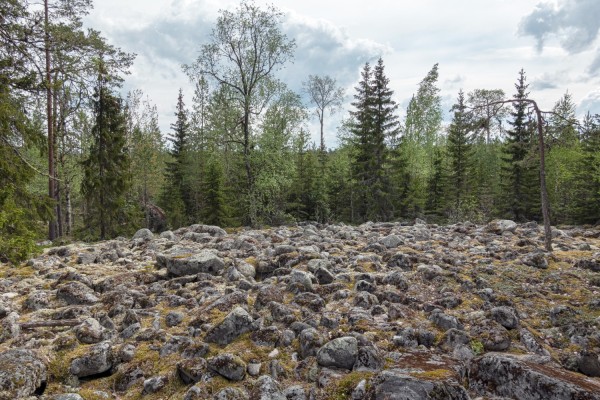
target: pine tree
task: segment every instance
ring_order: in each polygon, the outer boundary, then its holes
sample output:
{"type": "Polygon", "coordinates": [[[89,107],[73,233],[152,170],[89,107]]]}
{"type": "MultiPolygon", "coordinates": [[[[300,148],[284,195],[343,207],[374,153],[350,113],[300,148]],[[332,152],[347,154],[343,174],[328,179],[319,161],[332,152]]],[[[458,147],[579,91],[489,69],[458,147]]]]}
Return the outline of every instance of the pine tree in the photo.
{"type": "Polygon", "coordinates": [[[466,199],[470,196],[470,191],[472,160],[472,144],[470,134],[470,123],[465,102],[465,97],[464,93],[461,89],[458,95],[457,102],[452,106],[453,118],[448,130],[447,147],[446,148],[449,166],[445,196],[448,200],[446,205],[451,216],[456,219],[462,219],[466,211],[466,199]]]}
{"type": "MultiPolygon", "coordinates": [[[[508,122],[512,128],[506,132],[507,137],[503,152],[503,160],[506,164],[503,169],[504,175],[504,193],[506,197],[506,210],[510,217],[518,221],[532,218],[539,208],[539,193],[538,189],[539,183],[533,157],[535,146],[532,123],[527,115],[527,103],[521,102],[515,102],[511,114],[512,120],[508,122]]],[[[515,86],[517,93],[512,97],[516,100],[527,99],[529,94],[527,90],[525,71],[521,69],[518,80],[515,86]]]]}
{"type": "Polygon", "coordinates": [[[176,119],[175,123],[171,124],[172,134],[168,136],[171,146],[169,153],[171,160],[167,162],[166,167],[165,176],[167,183],[161,196],[161,203],[167,215],[167,219],[172,227],[179,227],[184,225],[190,221],[192,206],[190,190],[186,177],[187,168],[189,161],[187,151],[189,128],[182,90],[180,89],[175,113],[176,119]]]}
{"type": "Polygon", "coordinates": [[[93,101],[94,125],[91,132],[92,136],[92,142],[88,158],[83,161],[84,177],[81,190],[86,202],[86,213],[85,218],[87,231],[93,237],[99,236],[101,240],[114,236],[129,228],[128,224],[130,217],[127,210],[126,198],[131,182],[129,171],[130,158],[126,145],[126,117],[123,111],[121,99],[116,97],[112,94],[104,66],[101,64],[93,101]]]}

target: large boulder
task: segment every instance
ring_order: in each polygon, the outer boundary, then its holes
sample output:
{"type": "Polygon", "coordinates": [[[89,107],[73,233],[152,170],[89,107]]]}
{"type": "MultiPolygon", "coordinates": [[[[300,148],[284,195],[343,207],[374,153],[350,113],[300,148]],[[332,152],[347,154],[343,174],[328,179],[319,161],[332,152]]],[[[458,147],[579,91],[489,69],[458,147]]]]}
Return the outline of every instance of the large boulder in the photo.
{"type": "Polygon", "coordinates": [[[70,373],[80,378],[104,373],[112,368],[114,363],[114,358],[111,347],[111,343],[109,341],[105,341],[90,347],[86,354],[73,360],[70,366],[70,373]]]}
{"type": "Polygon", "coordinates": [[[374,377],[371,382],[367,398],[377,400],[419,400],[426,399],[449,400],[469,400],[470,398],[466,390],[454,380],[446,380],[444,381],[431,379],[431,380],[414,377],[395,370],[388,370],[382,372],[374,377]]]}
{"type": "Polygon", "coordinates": [[[40,388],[44,386],[47,378],[47,369],[45,364],[33,351],[24,349],[13,349],[0,353],[0,399],[10,399],[25,398],[34,394],[40,388]]]}
{"type": "Polygon", "coordinates": [[[81,282],[73,281],[60,285],[55,296],[64,301],[69,305],[89,305],[97,303],[99,299],[91,288],[81,282]]]}
{"type": "Polygon", "coordinates": [[[347,336],[334,339],[322,346],[317,353],[317,361],[319,365],[326,367],[333,367],[351,370],[353,368],[358,356],[358,343],[356,338],[347,336]]]}
{"type": "Polygon", "coordinates": [[[544,363],[545,359],[537,356],[523,356],[493,353],[488,353],[472,360],[469,369],[469,379],[470,389],[478,394],[486,396],[501,396],[523,400],[564,400],[571,399],[600,400],[600,382],[592,379],[587,379],[581,375],[544,363]]]}
{"type": "Polygon", "coordinates": [[[246,365],[242,359],[230,353],[224,353],[208,359],[207,364],[209,369],[230,380],[235,381],[239,381],[243,380],[246,374],[246,365]]]}
{"type": "Polygon", "coordinates": [[[253,318],[246,310],[238,306],[231,311],[221,322],[208,331],[205,340],[210,343],[216,343],[223,346],[229,344],[238,337],[252,329],[253,318]]]}
{"type": "Polygon", "coordinates": [[[514,233],[518,227],[517,223],[511,220],[493,220],[486,226],[486,230],[493,233],[501,235],[505,232],[510,232],[514,233]]]}
{"type": "Polygon", "coordinates": [[[197,253],[194,250],[180,247],[177,247],[166,253],[158,254],[156,260],[158,267],[165,268],[172,275],[180,276],[193,275],[200,273],[206,273],[215,275],[222,271],[225,267],[225,262],[214,253],[209,251],[203,250],[197,253]]]}

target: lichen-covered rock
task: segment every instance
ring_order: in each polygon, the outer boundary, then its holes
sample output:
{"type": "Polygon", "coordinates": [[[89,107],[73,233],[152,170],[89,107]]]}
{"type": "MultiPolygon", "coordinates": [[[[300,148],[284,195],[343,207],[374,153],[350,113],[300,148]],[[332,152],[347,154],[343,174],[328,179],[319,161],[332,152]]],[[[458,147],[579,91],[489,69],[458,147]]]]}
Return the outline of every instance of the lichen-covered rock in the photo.
{"type": "Polygon", "coordinates": [[[272,378],[273,377],[267,375],[263,375],[258,378],[250,395],[252,400],[286,400],[286,398],[281,390],[279,383],[272,378]]]}
{"type": "Polygon", "coordinates": [[[505,306],[501,306],[499,307],[495,307],[490,310],[491,318],[507,329],[517,329],[519,321],[515,311],[513,308],[505,306]]]}
{"type": "Polygon", "coordinates": [[[358,343],[356,338],[352,337],[339,337],[328,342],[317,351],[317,361],[320,366],[341,368],[351,370],[356,362],[358,355],[358,343]]]}
{"type": "Polygon", "coordinates": [[[60,285],[55,296],[64,301],[69,305],[88,305],[97,303],[99,299],[91,288],[81,282],[73,281],[60,285]]]}
{"type": "Polygon", "coordinates": [[[107,339],[108,333],[105,328],[101,326],[97,320],[93,318],[87,318],[83,323],[75,328],[75,335],[80,342],[86,344],[91,344],[98,343],[105,339],[107,339]]]}
{"type": "Polygon", "coordinates": [[[85,377],[95,375],[106,372],[112,368],[115,360],[112,351],[110,341],[104,341],[89,348],[85,355],[74,359],[71,363],[69,371],[72,374],[78,377],[85,377]]]}
{"type": "Polygon", "coordinates": [[[515,232],[518,226],[514,221],[510,220],[494,220],[489,223],[486,228],[488,231],[497,234],[502,234],[505,232],[515,232]]]}
{"type": "Polygon", "coordinates": [[[370,382],[371,388],[368,392],[368,398],[378,400],[421,400],[425,399],[446,400],[471,400],[465,388],[461,386],[455,381],[447,381],[422,379],[408,375],[398,371],[390,370],[392,371],[384,371],[374,377],[370,382]]]}
{"type": "Polygon", "coordinates": [[[571,399],[600,400],[600,383],[594,380],[586,379],[581,375],[561,369],[549,364],[544,363],[542,359],[529,356],[521,356],[493,353],[488,353],[480,357],[473,359],[469,367],[469,388],[479,395],[496,396],[503,396],[523,400],[564,400],[571,399]]]}
{"type": "Polygon", "coordinates": [[[229,344],[238,337],[252,329],[253,318],[246,310],[238,306],[231,311],[220,323],[216,325],[210,330],[208,332],[205,338],[206,342],[212,343],[216,343],[223,346],[229,344]]]}
{"type": "Polygon", "coordinates": [[[151,230],[146,228],[142,228],[137,231],[136,232],[133,236],[132,240],[140,240],[147,241],[151,240],[155,237],[154,236],[151,230]]]}
{"type": "Polygon", "coordinates": [[[21,349],[13,349],[0,353],[0,399],[10,399],[25,398],[32,395],[41,387],[46,384],[47,376],[47,369],[46,365],[38,355],[31,350],[21,349]]]}
{"type": "Polygon", "coordinates": [[[242,359],[230,353],[223,353],[211,358],[207,359],[207,365],[209,369],[230,380],[235,381],[239,381],[243,380],[246,374],[246,365],[242,359]]]}
{"type": "Polygon", "coordinates": [[[302,330],[299,335],[299,343],[300,345],[299,354],[302,359],[306,358],[317,354],[317,350],[321,347],[323,343],[323,339],[320,333],[316,329],[312,328],[308,328],[302,330]]]}
{"type": "Polygon", "coordinates": [[[179,276],[194,275],[200,273],[206,273],[215,275],[222,271],[225,267],[224,261],[213,252],[204,250],[198,251],[192,249],[177,247],[168,252],[157,255],[156,260],[157,266],[161,268],[166,268],[171,275],[179,276]]]}

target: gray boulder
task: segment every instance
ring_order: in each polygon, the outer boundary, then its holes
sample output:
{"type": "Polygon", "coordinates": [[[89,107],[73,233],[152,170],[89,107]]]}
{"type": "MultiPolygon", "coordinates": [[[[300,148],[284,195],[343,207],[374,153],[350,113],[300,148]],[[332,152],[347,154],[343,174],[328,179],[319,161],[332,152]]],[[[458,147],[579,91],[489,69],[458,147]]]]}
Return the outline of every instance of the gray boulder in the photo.
{"type": "Polygon", "coordinates": [[[366,398],[378,400],[420,400],[424,399],[455,400],[469,400],[470,398],[465,388],[461,386],[453,380],[447,380],[443,381],[422,379],[401,373],[402,372],[392,370],[382,372],[374,377],[371,382],[371,387],[366,398]]]}
{"type": "Polygon", "coordinates": [[[200,273],[207,273],[215,275],[222,271],[225,267],[225,262],[214,253],[209,251],[203,250],[195,254],[195,250],[178,247],[167,253],[157,255],[156,262],[159,267],[164,268],[172,275],[180,276],[193,275],[200,273]]]}
{"type": "Polygon", "coordinates": [[[497,234],[502,234],[505,232],[510,232],[514,233],[516,231],[518,224],[511,220],[494,220],[489,223],[486,227],[487,231],[497,234]]]}
{"type": "Polygon", "coordinates": [[[246,310],[239,306],[231,311],[221,322],[208,331],[205,340],[210,343],[216,343],[223,346],[228,344],[244,333],[249,332],[252,328],[253,318],[246,310]]]}
{"type": "Polygon", "coordinates": [[[0,353],[0,399],[7,399],[25,398],[34,394],[38,388],[44,385],[47,379],[47,368],[45,364],[33,351],[24,349],[12,349],[7,351],[0,353]]]}
{"type": "Polygon", "coordinates": [[[279,383],[272,378],[271,376],[267,375],[263,375],[258,378],[250,395],[253,400],[286,400],[286,398],[281,390],[279,383]]]}
{"type": "Polygon", "coordinates": [[[246,365],[242,359],[230,353],[224,353],[208,359],[207,364],[209,369],[230,380],[235,381],[239,381],[243,380],[246,374],[246,365]]]}
{"type": "Polygon", "coordinates": [[[488,353],[472,360],[469,367],[469,381],[470,389],[481,396],[502,396],[522,400],[568,400],[573,399],[600,400],[600,382],[588,379],[580,375],[549,364],[544,364],[542,358],[535,356],[522,356],[493,353],[488,353]]]}
{"type": "Polygon", "coordinates": [[[151,240],[155,237],[154,236],[151,230],[146,228],[142,228],[137,231],[134,235],[132,239],[135,240],[140,240],[147,241],[151,240]]]}
{"type": "Polygon", "coordinates": [[[106,341],[97,344],[89,348],[86,354],[73,360],[70,366],[70,373],[78,377],[85,377],[103,373],[109,370],[113,367],[113,356],[110,341],[106,341]]]}
{"type": "Polygon", "coordinates": [[[326,367],[333,367],[351,370],[356,362],[358,355],[358,343],[356,338],[347,336],[349,337],[342,337],[331,340],[319,349],[317,353],[317,361],[319,365],[326,367]]]}
{"type": "Polygon", "coordinates": [[[299,353],[300,357],[304,359],[305,358],[316,355],[318,348],[322,346],[323,342],[323,338],[317,330],[313,328],[308,328],[301,331],[299,337],[299,342],[300,346],[299,353]]]}
{"type": "Polygon", "coordinates": [[[100,324],[96,319],[92,318],[87,318],[84,322],[75,328],[75,335],[78,340],[82,343],[87,344],[91,344],[98,343],[105,339],[108,333],[100,324]]]}
{"type": "Polygon", "coordinates": [[[515,311],[513,308],[505,306],[501,306],[499,307],[495,307],[490,310],[491,318],[507,329],[515,329],[518,327],[519,321],[515,311]]]}
{"type": "Polygon", "coordinates": [[[69,305],[89,305],[97,303],[99,300],[92,289],[80,282],[72,281],[59,286],[56,295],[58,298],[64,301],[69,305]]]}

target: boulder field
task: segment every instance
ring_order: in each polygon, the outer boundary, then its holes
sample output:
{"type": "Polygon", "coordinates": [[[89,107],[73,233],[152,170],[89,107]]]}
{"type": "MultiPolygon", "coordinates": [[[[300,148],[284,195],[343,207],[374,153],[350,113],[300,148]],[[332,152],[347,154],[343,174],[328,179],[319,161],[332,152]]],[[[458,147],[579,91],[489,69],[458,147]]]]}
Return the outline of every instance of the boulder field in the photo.
{"type": "Polygon", "coordinates": [[[143,228],[132,237],[90,244],[78,243],[46,249],[43,254],[18,267],[0,264],[0,399],[94,400],[98,399],[339,400],[437,399],[600,400],[600,227],[553,229],[554,252],[543,251],[543,229],[535,223],[519,224],[505,220],[479,225],[466,222],[442,227],[418,220],[413,223],[367,223],[357,226],[308,223],[274,228],[228,230],[200,224],[156,235],[143,228]]]}

